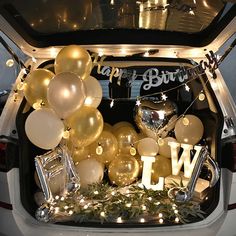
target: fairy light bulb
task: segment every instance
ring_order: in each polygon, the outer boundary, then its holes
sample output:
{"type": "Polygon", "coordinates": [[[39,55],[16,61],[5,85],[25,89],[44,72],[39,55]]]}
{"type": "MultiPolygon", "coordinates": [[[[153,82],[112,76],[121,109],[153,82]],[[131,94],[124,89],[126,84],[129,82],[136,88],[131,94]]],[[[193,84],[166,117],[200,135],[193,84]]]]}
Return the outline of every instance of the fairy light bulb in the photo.
{"type": "Polygon", "coordinates": [[[179,218],[177,216],[175,219],[176,224],[177,223],[179,223],[179,218]]]}
{"type": "Polygon", "coordinates": [[[98,155],[102,155],[103,151],[103,148],[99,142],[98,145],[96,149],[96,154],[98,155]]]}
{"type": "Polygon", "coordinates": [[[143,218],[141,218],[140,221],[141,223],[145,223],[145,219],[143,218]]]}
{"type": "Polygon", "coordinates": [[[105,212],[101,212],[100,215],[101,217],[105,217],[105,212]]]}
{"type": "Polygon", "coordinates": [[[137,152],[136,149],[133,144],[129,145],[131,146],[130,149],[130,154],[133,156],[135,156],[137,152]]]}
{"type": "Polygon", "coordinates": [[[136,104],[136,106],[140,106],[141,104],[141,103],[140,99],[137,99],[136,104]]]}
{"type": "Polygon", "coordinates": [[[182,121],[183,125],[188,126],[189,124],[189,119],[185,117],[184,117],[182,121]]]}
{"type": "Polygon", "coordinates": [[[24,90],[25,86],[25,83],[23,82],[19,82],[17,85],[17,90],[21,90],[19,91],[24,90]]]}
{"type": "Polygon", "coordinates": [[[189,13],[191,15],[195,15],[194,11],[190,8],[189,13]]]}
{"type": "Polygon", "coordinates": [[[165,221],[162,219],[163,218],[159,219],[159,223],[161,224],[165,221]]]}
{"type": "Polygon", "coordinates": [[[37,62],[36,58],[32,56],[32,58],[31,58],[33,63],[36,63],[37,62]]]}
{"type": "Polygon", "coordinates": [[[205,94],[201,92],[198,97],[198,98],[200,101],[204,101],[205,99],[205,94]]]}
{"type": "Polygon", "coordinates": [[[63,132],[63,137],[64,139],[68,139],[70,135],[70,134],[69,130],[67,130],[63,132]]]}
{"type": "Polygon", "coordinates": [[[41,107],[41,101],[37,101],[37,102],[32,105],[32,106],[35,110],[39,110],[41,107]]]}
{"type": "Polygon", "coordinates": [[[166,101],[168,97],[166,94],[162,93],[161,98],[163,101],[166,101]]]}
{"type": "Polygon", "coordinates": [[[9,67],[15,66],[14,65],[14,60],[12,59],[8,59],[6,62],[6,66],[9,67]]]}
{"type": "Polygon", "coordinates": [[[149,57],[150,55],[148,51],[146,51],[143,56],[145,57],[149,57]]]}
{"type": "Polygon", "coordinates": [[[118,217],[116,221],[118,222],[116,223],[122,223],[123,221],[121,217],[118,217]]]}
{"type": "Polygon", "coordinates": [[[110,104],[110,108],[112,108],[114,105],[114,99],[112,99],[110,104]]]}
{"type": "Polygon", "coordinates": [[[190,87],[186,84],[184,86],[186,91],[189,92],[190,91],[190,87]]]}

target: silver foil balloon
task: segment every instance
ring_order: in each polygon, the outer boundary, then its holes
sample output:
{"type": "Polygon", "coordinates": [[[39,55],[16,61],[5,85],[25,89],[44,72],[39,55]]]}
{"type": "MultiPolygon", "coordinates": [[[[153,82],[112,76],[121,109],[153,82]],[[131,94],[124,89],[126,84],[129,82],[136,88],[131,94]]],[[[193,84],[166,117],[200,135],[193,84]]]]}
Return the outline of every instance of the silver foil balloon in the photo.
{"type": "Polygon", "coordinates": [[[200,152],[192,173],[191,177],[187,186],[185,187],[175,187],[171,188],[168,192],[168,196],[173,200],[181,203],[189,201],[192,197],[194,193],[195,185],[196,187],[197,180],[201,172],[202,167],[205,165],[208,167],[212,174],[212,177],[210,183],[210,187],[212,187],[216,184],[219,179],[220,175],[220,170],[217,164],[210,156],[207,148],[203,147],[200,152]]]}
{"type": "Polygon", "coordinates": [[[177,120],[177,108],[176,104],[169,100],[163,101],[158,101],[142,100],[140,105],[135,107],[135,111],[134,118],[137,125],[141,132],[148,136],[157,140],[159,137],[163,138],[167,136],[168,132],[173,129],[177,120]]]}
{"type": "Polygon", "coordinates": [[[80,187],[80,180],[78,174],[76,173],[74,164],[72,159],[66,147],[67,146],[58,146],[53,150],[46,153],[40,156],[35,156],[35,163],[36,169],[45,199],[48,202],[54,202],[54,197],[50,188],[50,179],[59,175],[62,171],[66,171],[66,179],[64,189],[60,194],[65,196],[67,193],[76,192],[80,187]]]}

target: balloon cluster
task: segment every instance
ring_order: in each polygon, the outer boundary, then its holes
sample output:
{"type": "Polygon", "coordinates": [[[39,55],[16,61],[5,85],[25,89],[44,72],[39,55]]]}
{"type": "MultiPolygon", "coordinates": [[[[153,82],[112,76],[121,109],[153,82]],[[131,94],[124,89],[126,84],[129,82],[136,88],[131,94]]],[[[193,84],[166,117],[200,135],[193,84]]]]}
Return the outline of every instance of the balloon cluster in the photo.
{"type": "Polygon", "coordinates": [[[55,148],[61,141],[67,127],[70,127],[71,140],[77,145],[86,146],[90,144],[99,137],[103,129],[103,117],[97,108],[101,101],[102,97],[102,89],[99,82],[93,77],[90,74],[92,67],[92,61],[88,52],[82,48],[76,45],[72,45],[63,48],[58,54],[55,59],[55,74],[47,69],[37,69],[33,71],[26,77],[24,89],[24,94],[27,101],[33,108],[40,108],[32,112],[28,117],[25,124],[25,129],[27,136],[32,143],[43,149],[49,150],[55,148]]]}

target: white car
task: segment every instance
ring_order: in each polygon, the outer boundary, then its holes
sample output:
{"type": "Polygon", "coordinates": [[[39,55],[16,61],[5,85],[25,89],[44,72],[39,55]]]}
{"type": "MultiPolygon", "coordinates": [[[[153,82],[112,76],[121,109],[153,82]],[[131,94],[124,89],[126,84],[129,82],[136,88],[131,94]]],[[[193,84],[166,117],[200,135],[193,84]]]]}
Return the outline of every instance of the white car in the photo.
{"type": "MultiPolygon", "coordinates": [[[[0,235],[72,235],[151,235],[236,235],[236,196],[235,125],[236,119],[234,82],[235,72],[235,59],[236,5],[235,1],[207,0],[155,0],[136,1],[128,0],[32,1],[26,2],[21,0],[13,1],[4,0],[0,4],[1,49],[8,58],[0,57],[5,68],[13,66],[16,72],[14,84],[6,101],[1,101],[0,128],[0,235]],[[102,89],[102,100],[98,108],[105,122],[113,125],[121,121],[130,122],[137,132],[142,131],[147,136],[157,140],[160,147],[165,137],[176,138],[184,150],[197,144],[191,152],[192,160],[199,154],[198,160],[192,168],[192,175],[185,179],[188,174],[184,172],[185,177],[180,177],[180,170],[175,174],[173,165],[175,156],[171,153],[173,175],[165,176],[165,185],[170,178],[186,180],[188,195],[185,199],[174,199],[169,210],[158,211],[151,217],[146,211],[147,206],[139,205],[144,214],[137,218],[127,218],[121,210],[121,216],[101,223],[97,220],[84,219],[78,222],[68,216],[74,213],[74,209],[62,220],[45,222],[35,213],[42,202],[42,191],[35,179],[35,157],[45,154],[46,150],[35,144],[25,125],[28,116],[34,112],[27,102],[23,86],[29,73],[39,68],[55,72],[54,61],[61,49],[70,45],[76,45],[88,51],[94,61],[91,75],[98,79],[102,89]],[[173,100],[175,114],[178,118],[175,127],[169,126],[162,129],[155,126],[156,116],[158,112],[158,122],[165,120],[166,110],[156,108],[153,104],[173,100]],[[192,117],[198,117],[203,126],[195,126],[186,137],[181,140],[177,133],[182,134],[183,127],[190,125],[192,117]],[[182,218],[183,209],[188,209],[189,198],[202,210],[197,213],[193,212],[182,218]],[[198,148],[207,147],[210,155],[200,156],[198,148]],[[183,125],[177,128],[178,120],[183,118],[183,125]],[[207,158],[208,168],[203,167],[207,158]],[[151,114],[151,120],[144,117],[151,114]],[[175,203],[182,210],[177,211],[175,203]],[[18,54],[15,50],[20,50],[22,54],[18,54]],[[143,112],[140,120],[139,112],[143,112]]],[[[141,182],[148,188],[160,188],[144,179],[144,169],[141,182]]],[[[6,69],[0,79],[5,81],[13,75],[6,69]]],[[[7,87],[1,87],[0,98],[6,95],[7,87]]],[[[132,144],[130,150],[136,155],[136,148],[146,156],[139,148],[132,144]]],[[[102,219],[107,214],[117,213],[116,212],[99,212],[102,219]]],[[[110,175],[109,170],[110,183],[120,183],[110,175]]],[[[85,210],[95,211],[87,205],[82,205],[85,210]]],[[[46,197],[45,188],[41,187],[46,197]]],[[[54,196],[54,200],[62,197],[54,196]]],[[[125,206],[130,208],[133,203],[125,206]]]]}

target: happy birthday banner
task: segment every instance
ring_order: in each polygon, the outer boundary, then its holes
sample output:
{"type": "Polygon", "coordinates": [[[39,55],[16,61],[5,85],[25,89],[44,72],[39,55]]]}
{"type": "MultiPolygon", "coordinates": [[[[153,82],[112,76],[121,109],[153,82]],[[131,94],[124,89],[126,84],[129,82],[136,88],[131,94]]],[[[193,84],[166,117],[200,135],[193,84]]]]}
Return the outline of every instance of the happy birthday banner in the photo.
{"type": "Polygon", "coordinates": [[[91,57],[93,58],[93,66],[97,68],[97,74],[100,74],[109,77],[109,81],[112,83],[115,76],[118,85],[121,85],[122,80],[126,78],[126,83],[125,83],[127,87],[131,87],[133,82],[139,77],[142,77],[143,81],[149,82],[142,88],[147,91],[152,87],[157,87],[164,83],[167,84],[171,81],[174,82],[174,81],[183,82],[190,78],[194,78],[205,73],[206,70],[208,70],[213,78],[216,78],[215,70],[218,68],[219,64],[215,55],[212,50],[207,54],[205,54],[207,60],[201,60],[200,63],[193,67],[187,69],[182,66],[182,67],[174,72],[168,71],[161,71],[156,68],[150,68],[144,71],[144,73],[140,74],[137,73],[137,70],[133,69],[122,68],[112,67],[114,66],[103,65],[106,56],[99,57],[97,53],[93,53],[91,57]]]}

